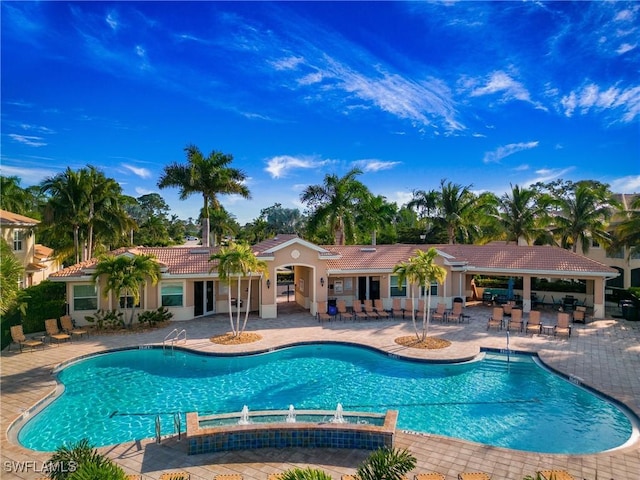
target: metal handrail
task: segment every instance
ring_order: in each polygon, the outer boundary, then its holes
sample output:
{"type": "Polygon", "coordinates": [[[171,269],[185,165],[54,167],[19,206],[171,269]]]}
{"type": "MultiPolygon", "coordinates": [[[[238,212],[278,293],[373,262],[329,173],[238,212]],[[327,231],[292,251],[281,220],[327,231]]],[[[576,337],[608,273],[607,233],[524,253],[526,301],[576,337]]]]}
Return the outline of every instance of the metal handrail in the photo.
{"type": "MultiPolygon", "coordinates": [[[[170,333],[166,335],[163,341],[163,350],[165,345],[165,344],[169,338],[170,337],[175,334],[176,336],[178,333],[178,329],[176,328],[174,328],[170,333]]],[[[173,344],[173,340],[172,338],[172,342],[173,344]]]]}
{"type": "Polygon", "coordinates": [[[183,337],[185,344],[187,340],[187,336],[186,329],[183,329],[180,331],[176,328],[166,335],[163,341],[163,349],[164,349],[168,340],[170,340],[171,344],[171,348],[173,349],[174,345],[179,341],[181,337],[183,337]]]}

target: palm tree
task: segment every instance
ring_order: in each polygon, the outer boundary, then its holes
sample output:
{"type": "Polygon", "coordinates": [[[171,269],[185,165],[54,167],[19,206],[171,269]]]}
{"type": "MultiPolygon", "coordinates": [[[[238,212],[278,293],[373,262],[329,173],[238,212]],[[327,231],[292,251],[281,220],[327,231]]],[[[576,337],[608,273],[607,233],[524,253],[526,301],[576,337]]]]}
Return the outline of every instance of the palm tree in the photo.
{"type": "Polygon", "coordinates": [[[614,232],[616,243],[629,247],[629,255],[632,255],[640,253],[640,196],[638,196],[631,202],[630,209],[624,212],[625,219],[616,225],[614,232]]]}
{"type": "Polygon", "coordinates": [[[16,302],[18,298],[20,290],[19,283],[23,276],[24,268],[14,255],[11,248],[4,238],[0,238],[0,314],[6,313],[16,302]]]}
{"type": "Polygon", "coordinates": [[[435,282],[442,284],[446,277],[446,270],[442,267],[434,263],[435,258],[438,254],[435,248],[430,248],[428,251],[416,250],[415,255],[405,262],[402,262],[393,267],[393,274],[398,276],[398,284],[402,285],[406,280],[410,285],[410,289],[412,301],[415,305],[414,284],[419,286],[425,291],[425,308],[423,309],[422,330],[421,335],[417,327],[415,315],[415,309],[412,309],[412,320],[417,339],[423,341],[427,338],[430,320],[431,304],[431,284],[435,282]]]}
{"type": "Polygon", "coordinates": [[[503,194],[498,201],[498,207],[499,211],[497,215],[498,221],[504,230],[507,242],[513,241],[517,243],[521,239],[525,240],[528,244],[532,244],[535,238],[539,236],[541,232],[540,223],[546,211],[543,205],[538,202],[538,195],[535,189],[531,189],[523,188],[517,185],[511,185],[511,192],[503,194]]]}
{"type": "Polygon", "coordinates": [[[309,185],[301,194],[301,201],[309,205],[311,212],[308,225],[312,232],[319,230],[323,223],[328,223],[336,245],[344,245],[346,241],[353,242],[356,230],[355,219],[359,205],[368,194],[368,188],[354,177],[362,173],[361,169],[354,168],[341,178],[333,174],[327,174],[324,179],[324,185],[309,185]]]}
{"type": "Polygon", "coordinates": [[[164,171],[158,183],[159,188],[176,187],[180,188],[180,199],[184,200],[194,193],[202,194],[204,215],[202,229],[202,242],[204,246],[210,246],[209,237],[210,228],[209,215],[210,204],[216,209],[222,207],[217,197],[220,195],[237,194],[245,198],[250,198],[250,193],[244,182],[247,176],[241,170],[229,167],[234,157],[213,150],[206,158],[196,146],[190,145],[185,148],[187,159],[187,165],[175,163],[165,166],[164,171]]]}
{"type": "Polygon", "coordinates": [[[14,176],[0,176],[0,208],[12,212],[25,215],[26,211],[27,200],[25,190],[20,187],[21,178],[14,176]]]}
{"type": "MultiPolygon", "coordinates": [[[[217,261],[217,273],[221,281],[225,283],[229,286],[228,299],[228,305],[229,317],[232,334],[235,338],[243,334],[247,322],[250,306],[252,276],[257,274],[261,276],[268,276],[268,268],[266,262],[257,259],[250,246],[246,244],[239,244],[231,242],[228,247],[222,247],[219,252],[212,255],[208,261],[217,261]],[[245,313],[245,318],[242,327],[240,327],[241,301],[241,279],[246,276],[249,276],[249,284],[247,294],[247,303],[245,313]],[[237,308],[236,324],[234,325],[233,318],[231,294],[231,283],[234,276],[236,277],[237,287],[237,294],[236,296],[237,308]]],[[[216,267],[212,267],[210,272],[216,269],[216,267]]]]}
{"type": "Polygon", "coordinates": [[[449,244],[454,244],[458,236],[463,239],[470,239],[472,231],[479,230],[472,217],[477,206],[476,198],[470,190],[471,186],[463,186],[449,182],[444,179],[441,182],[441,190],[439,193],[437,218],[446,230],[449,244]]]}
{"type": "Polygon", "coordinates": [[[361,205],[360,214],[358,217],[358,223],[362,228],[366,228],[371,234],[371,244],[376,246],[377,240],[377,233],[380,228],[393,222],[397,210],[396,205],[387,202],[385,197],[380,195],[375,196],[370,194],[365,197],[361,205]]]}
{"type": "Polygon", "coordinates": [[[367,459],[357,468],[356,478],[359,480],[401,480],[405,478],[407,473],[416,467],[417,459],[406,449],[399,449],[388,447],[382,447],[371,453],[367,459]]]}
{"type": "Polygon", "coordinates": [[[611,237],[607,230],[607,223],[615,208],[620,207],[606,186],[598,182],[583,181],[575,183],[571,194],[555,199],[559,210],[553,218],[554,232],[560,239],[563,248],[571,248],[573,252],[577,251],[578,243],[582,243],[582,253],[587,254],[590,246],[590,239],[596,240],[603,245],[608,245],[611,241],[611,237]]]}
{"type": "Polygon", "coordinates": [[[131,326],[134,318],[136,306],[140,301],[142,287],[149,281],[155,286],[161,277],[160,266],[152,255],[136,255],[130,256],[125,254],[117,256],[104,256],[98,262],[92,275],[92,280],[97,283],[100,277],[105,276],[105,287],[102,292],[106,298],[111,291],[118,301],[118,311],[121,307],[119,299],[124,295],[124,310],[128,307],[130,296],[132,300],[131,314],[129,324],[131,326]]]}

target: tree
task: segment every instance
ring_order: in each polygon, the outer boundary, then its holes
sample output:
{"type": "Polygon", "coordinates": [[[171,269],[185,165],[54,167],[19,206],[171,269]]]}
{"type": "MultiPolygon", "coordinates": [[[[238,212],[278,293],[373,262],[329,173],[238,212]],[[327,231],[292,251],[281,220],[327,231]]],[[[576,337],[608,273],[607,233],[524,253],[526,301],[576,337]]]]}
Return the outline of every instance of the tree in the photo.
{"type": "Polygon", "coordinates": [[[14,255],[11,248],[4,238],[0,238],[0,315],[5,314],[9,309],[15,305],[20,291],[20,287],[19,283],[22,278],[24,272],[24,268],[14,255]]]}
{"type": "Polygon", "coordinates": [[[250,198],[250,193],[244,182],[247,176],[241,170],[229,167],[234,157],[213,150],[206,158],[196,146],[190,145],[185,148],[187,159],[187,165],[175,163],[165,166],[164,171],[158,183],[159,188],[176,187],[180,188],[180,199],[184,200],[195,193],[202,194],[204,215],[202,230],[202,242],[205,247],[210,245],[209,238],[210,226],[209,217],[210,205],[214,205],[214,209],[219,209],[221,205],[218,199],[219,195],[237,194],[245,198],[250,198]]]}
{"type": "Polygon", "coordinates": [[[266,222],[266,230],[270,236],[280,233],[285,234],[297,234],[301,232],[304,224],[304,218],[298,209],[283,208],[280,203],[276,203],[270,207],[262,209],[258,218],[266,222]]]}
{"type": "Polygon", "coordinates": [[[525,240],[528,244],[532,244],[535,238],[539,236],[541,232],[540,223],[545,215],[545,207],[538,202],[538,195],[535,189],[531,189],[523,188],[517,185],[511,185],[511,192],[503,194],[498,201],[498,210],[497,219],[504,230],[507,242],[513,241],[517,243],[521,239],[525,240]]]}
{"type": "Polygon", "coordinates": [[[216,253],[210,256],[209,262],[217,261],[217,269],[214,265],[209,272],[216,270],[221,281],[229,286],[228,298],[228,307],[231,329],[233,337],[239,337],[243,333],[247,323],[250,306],[252,276],[257,275],[268,277],[268,268],[266,262],[257,259],[250,246],[246,244],[239,244],[231,242],[228,247],[223,247],[216,253]],[[249,276],[249,285],[247,293],[247,302],[245,313],[245,318],[242,327],[240,327],[241,301],[241,281],[244,276],[249,276]],[[237,301],[237,313],[235,326],[233,321],[232,302],[231,296],[232,280],[235,275],[237,286],[236,303],[237,301]]]}
{"type": "Polygon", "coordinates": [[[357,468],[356,478],[359,480],[403,480],[408,472],[415,468],[417,460],[407,449],[397,449],[389,447],[382,447],[371,453],[367,459],[357,468]]]}
{"type": "Polygon", "coordinates": [[[308,226],[312,233],[318,230],[323,223],[328,223],[336,245],[343,245],[348,242],[352,243],[355,237],[356,228],[355,221],[359,206],[369,193],[367,187],[355,178],[363,172],[355,167],[343,177],[339,177],[333,174],[327,174],[324,179],[324,185],[309,185],[302,193],[300,197],[302,202],[309,205],[310,212],[308,226]]]}
{"type": "Polygon", "coordinates": [[[414,285],[420,286],[425,291],[425,308],[423,309],[422,330],[421,335],[418,331],[415,315],[415,311],[412,308],[412,320],[417,338],[422,341],[426,340],[429,328],[431,308],[431,284],[435,282],[443,284],[446,277],[446,270],[434,262],[437,252],[434,248],[430,248],[428,251],[416,250],[415,255],[411,257],[408,261],[397,264],[393,270],[393,274],[398,276],[398,283],[403,284],[406,280],[410,285],[410,289],[412,301],[415,299],[414,292],[414,285]]]}
{"type": "Polygon", "coordinates": [[[462,186],[443,179],[441,182],[441,189],[439,193],[437,216],[436,217],[446,230],[449,244],[455,244],[458,236],[462,239],[467,240],[471,237],[470,231],[476,229],[477,223],[473,221],[472,214],[477,213],[475,210],[477,206],[476,199],[470,190],[471,186],[462,186]]]}
{"type": "Polygon", "coordinates": [[[96,479],[105,480],[126,480],[127,476],[121,468],[111,460],[98,452],[94,447],[90,445],[88,439],[83,439],[78,442],[69,446],[65,445],[60,446],[53,454],[49,461],[50,464],[57,467],[49,473],[49,477],[54,480],[92,480],[96,479]]]}
{"type": "Polygon", "coordinates": [[[624,245],[629,248],[629,255],[640,254],[640,196],[637,196],[632,202],[629,209],[624,212],[624,219],[614,227],[614,237],[617,244],[624,245]]]}
{"type": "Polygon", "coordinates": [[[116,256],[104,256],[98,262],[92,275],[92,280],[97,283],[102,276],[106,277],[103,292],[105,299],[111,291],[118,302],[118,311],[122,308],[126,311],[131,303],[131,315],[129,321],[130,328],[134,318],[136,306],[140,301],[142,287],[149,281],[155,286],[160,279],[161,275],[160,266],[152,255],[134,255],[124,254],[116,256]],[[124,295],[124,306],[119,300],[124,295]]]}
{"type": "Polygon", "coordinates": [[[21,178],[15,176],[0,176],[0,208],[14,213],[25,214],[27,201],[25,190],[20,187],[21,178]]]}
{"type": "Polygon", "coordinates": [[[379,229],[393,222],[397,209],[396,205],[388,202],[385,197],[380,195],[376,196],[370,194],[366,196],[361,204],[360,213],[358,217],[358,225],[369,232],[371,236],[371,244],[376,246],[377,240],[377,233],[379,229]]]}

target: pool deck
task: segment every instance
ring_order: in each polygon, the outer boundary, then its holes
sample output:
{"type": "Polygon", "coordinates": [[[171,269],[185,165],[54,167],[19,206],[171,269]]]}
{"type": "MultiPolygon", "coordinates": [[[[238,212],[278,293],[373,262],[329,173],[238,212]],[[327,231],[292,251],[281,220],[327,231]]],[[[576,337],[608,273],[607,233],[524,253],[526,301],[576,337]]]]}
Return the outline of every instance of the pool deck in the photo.
{"type": "MultiPolygon", "coordinates": [[[[183,322],[173,322],[161,329],[135,334],[94,335],[58,346],[54,345],[22,353],[4,350],[1,355],[1,411],[2,430],[0,479],[32,479],[43,477],[41,466],[51,455],[25,449],[7,440],[7,428],[24,410],[30,408],[55,390],[55,381],[50,371],[57,365],[78,356],[114,348],[147,344],[161,344],[167,333],[176,327],[187,331],[187,347],[199,351],[228,353],[261,350],[302,341],[338,341],[366,344],[397,355],[442,360],[466,359],[479,353],[481,347],[506,349],[506,331],[485,330],[492,309],[481,306],[467,307],[471,322],[459,324],[432,323],[429,334],[451,340],[452,346],[441,350],[429,351],[405,348],[394,343],[394,338],[414,333],[410,320],[334,321],[321,324],[307,312],[281,303],[277,320],[250,317],[246,330],[261,334],[262,340],[251,344],[228,346],[212,344],[209,337],[229,331],[228,315],[219,315],[183,322]]],[[[435,471],[445,474],[448,480],[455,480],[461,471],[483,471],[491,474],[493,480],[520,480],[542,469],[560,469],[569,471],[576,479],[599,480],[638,480],[640,476],[640,442],[611,452],[588,455],[557,455],[514,451],[433,435],[421,435],[397,432],[395,446],[408,448],[417,459],[417,466],[410,474],[435,471]]],[[[510,334],[510,349],[537,352],[546,364],[616,399],[640,416],[640,323],[619,319],[606,319],[573,326],[573,333],[569,339],[543,335],[510,334]]],[[[192,480],[211,479],[217,474],[239,473],[247,480],[266,480],[268,475],[296,467],[313,466],[324,470],[337,480],[344,474],[352,474],[370,452],[361,450],[325,449],[260,449],[187,456],[185,443],[166,437],[159,446],[153,439],[116,445],[99,449],[130,473],[142,474],[143,479],[158,479],[163,472],[188,471],[192,480]]],[[[555,322],[555,312],[543,312],[543,323],[555,322]]]]}

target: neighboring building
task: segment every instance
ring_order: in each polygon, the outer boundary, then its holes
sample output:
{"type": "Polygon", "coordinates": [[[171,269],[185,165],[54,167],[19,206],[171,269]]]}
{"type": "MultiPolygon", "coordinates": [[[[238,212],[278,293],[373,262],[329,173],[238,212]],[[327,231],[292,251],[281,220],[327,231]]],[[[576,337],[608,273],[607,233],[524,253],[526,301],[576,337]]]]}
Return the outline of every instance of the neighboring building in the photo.
{"type": "Polygon", "coordinates": [[[0,228],[4,239],[12,249],[15,256],[25,268],[24,276],[20,283],[20,287],[24,288],[36,285],[47,278],[51,274],[60,269],[60,264],[53,256],[53,249],[36,243],[34,230],[40,221],[28,217],[0,209],[0,228]]]}
{"type": "MultiPolygon", "coordinates": [[[[264,318],[276,318],[278,313],[276,279],[277,271],[287,267],[294,271],[294,301],[315,315],[318,303],[333,299],[344,299],[349,307],[364,299],[382,299],[385,308],[390,308],[394,297],[406,298],[412,295],[406,285],[399,285],[397,276],[392,274],[394,266],[414,255],[417,249],[428,249],[431,245],[393,245],[319,246],[293,235],[279,235],[253,246],[254,253],[268,264],[269,279],[244,277],[241,284],[242,300],[246,301],[248,282],[252,282],[249,308],[264,318]]],[[[580,279],[586,283],[586,293],[575,295],[578,300],[593,309],[593,316],[601,319],[604,315],[605,282],[618,275],[617,271],[600,263],[560,248],[548,246],[522,246],[502,244],[483,245],[434,245],[439,255],[436,262],[447,270],[445,285],[432,285],[432,302],[444,302],[450,307],[455,297],[467,298],[472,296],[471,280],[475,274],[522,278],[522,290],[517,292],[522,297],[523,307],[527,313],[531,307],[531,278],[580,279]]],[[[230,287],[219,280],[215,263],[209,262],[210,257],[219,247],[195,247],[161,248],[135,247],[111,252],[115,255],[152,254],[161,265],[162,279],[156,286],[147,283],[141,295],[140,310],[151,310],[163,305],[173,312],[175,320],[184,320],[228,311],[228,295],[235,295],[237,282],[230,287]]],[[[64,269],[52,275],[50,280],[66,282],[70,313],[79,323],[98,309],[113,309],[125,300],[103,295],[103,284],[94,285],[90,279],[98,260],[94,259],[64,269]]]]}
{"type": "MultiPolygon", "coordinates": [[[[606,249],[595,243],[593,243],[586,255],[589,258],[611,267],[618,271],[620,275],[608,281],[607,286],[623,288],[636,287],[640,287],[640,253],[630,255],[629,248],[625,247],[616,250],[606,249]]],[[[631,209],[630,205],[638,195],[636,194],[616,194],[616,199],[622,204],[625,211],[629,211],[631,209]]],[[[618,219],[614,218],[612,223],[615,224],[618,219]]]]}

